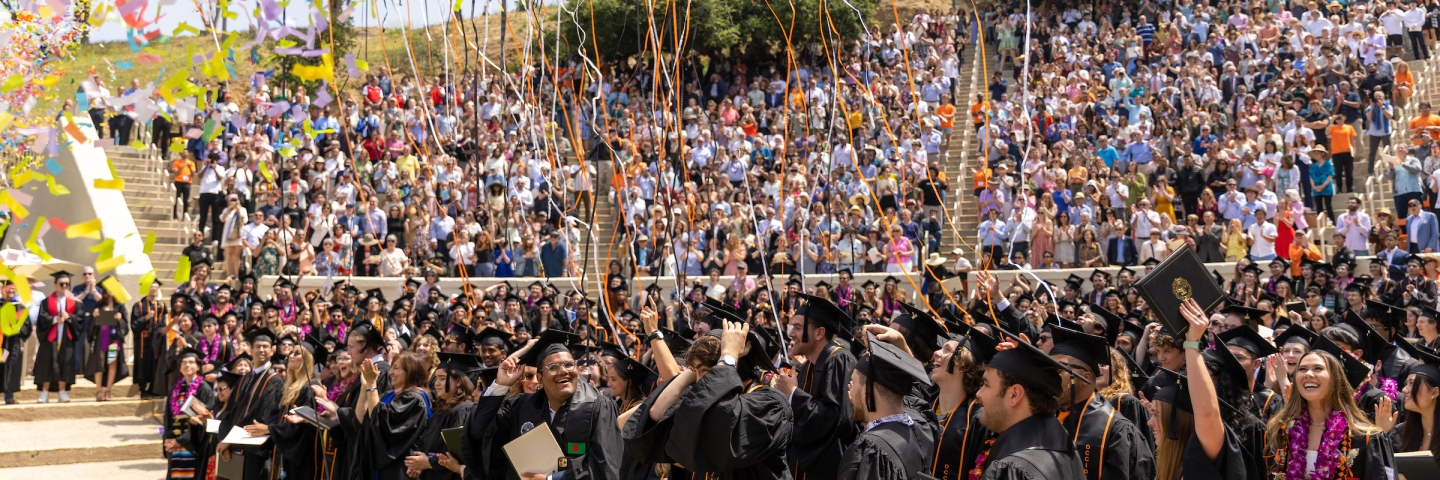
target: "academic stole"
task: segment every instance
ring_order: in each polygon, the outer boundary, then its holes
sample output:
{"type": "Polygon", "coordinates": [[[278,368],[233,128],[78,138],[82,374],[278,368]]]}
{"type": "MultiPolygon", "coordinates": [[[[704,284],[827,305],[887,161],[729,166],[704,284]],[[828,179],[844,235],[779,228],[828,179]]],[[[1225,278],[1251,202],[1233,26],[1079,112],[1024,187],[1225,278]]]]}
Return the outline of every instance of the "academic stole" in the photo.
{"type": "MultiPolygon", "coordinates": [[[[955,414],[960,406],[967,404],[967,409],[964,419],[968,423],[978,402],[971,397],[952,408],[948,415],[944,417],[939,436],[936,441],[934,457],[935,459],[932,463],[931,474],[940,479],[950,478],[948,472],[937,472],[940,461],[940,454],[943,445],[945,433],[948,429],[949,424],[956,418],[955,414]]],[[[963,470],[964,455],[968,446],[969,432],[969,426],[967,425],[965,433],[962,437],[961,442],[959,467],[963,470]]],[[[938,407],[938,396],[935,405],[938,407]]],[[[937,416],[941,413],[936,411],[937,416]]]]}
{"type": "MultiPolygon", "coordinates": [[[[1103,431],[1107,433],[1102,435],[1102,443],[1100,446],[1100,453],[1097,464],[1099,468],[1096,474],[1096,478],[1101,478],[1103,473],[1105,450],[1104,440],[1107,436],[1113,422],[1116,412],[1113,407],[1110,411],[1103,431]]],[[[1082,429],[1085,414],[1093,398],[1094,394],[1092,394],[1091,401],[1087,401],[1082,409],[1078,414],[1077,421],[1072,439],[1072,443],[1078,443],[1078,438],[1082,429]]],[[[1081,452],[1082,458],[1082,466],[1087,477],[1089,476],[1090,462],[1090,449],[1087,447],[1084,452],[1081,452]]],[[[1062,412],[1063,416],[1058,419],[1063,423],[1068,416],[1068,412],[1062,412]]]]}

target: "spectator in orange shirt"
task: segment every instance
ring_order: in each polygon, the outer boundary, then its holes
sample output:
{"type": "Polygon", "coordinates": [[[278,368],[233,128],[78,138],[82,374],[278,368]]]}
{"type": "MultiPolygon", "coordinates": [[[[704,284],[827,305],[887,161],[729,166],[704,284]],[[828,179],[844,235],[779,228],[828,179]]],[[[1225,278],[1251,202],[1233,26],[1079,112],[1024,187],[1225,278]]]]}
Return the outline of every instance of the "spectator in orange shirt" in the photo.
{"type": "Polygon", "coordinates": [[[1334,115],[1332,119],[1332,123],[1327,132],[1330,142],[1330,148],[1331,158],[1336,171],[1336,193],[1354,193],[1353,167],[1354,161],[1353,153],[1357,148],[1357,134],[1354,128],[1347,123],[1344,115],[1334,115]]]}
{"type": "Polygon", "coordinates": [[[1301,274],[1301,268],[1303,261],[1302,256],[1312,261],[1321,261],[1322,255],[1318,246],[1311,242],[1305,230],[1297,230],[1293,241],[1289,248],[1289,258],[1291,262],[1291,268],[1292,278],[1300,278],[1301,274]]]}
{"type": "Polygon", "coordinates": [[[943,136],[943,148],[949,151],[951,139],[954,129],[954,116],[956,109],[949,94],[943,94],[940,106],[936,108],[936,113],[940,119],[939,126],[943,136]]]}
{"type": "Polygon", "coordinates": [[[178,220],[181,212],[189,213],[189,201],[191,194],[191,185],[196,166],[194,162],[188,158],[193,153],[185,151],[170,163],[169,169],[173,176],[172,181],[174,186],[177,201],[172,208],[172,219],[178,220]],[[175,211],[178,206],[179,212],[175,211]]]}
{"type": "Polygon", "coordinates": [[[989,104],[986,100],[983,94],[977,94],[975,103],[970,108],[970,113],[972,120],[972,124],[977,132],[985,125],[988,115],[989,104]]]}
{"type": "Polygon", "coordinates": [[[1429,102],[1420,102],[1419,107],[1420,113],[1410,122],[1408,126],[1415,145],[1422,145],[1422,139],[1419,135],[1429,134],[1433,140],[1440,140],[1440,115],[1436,115],[1431,112],[1431,106],[1429,102]]]}

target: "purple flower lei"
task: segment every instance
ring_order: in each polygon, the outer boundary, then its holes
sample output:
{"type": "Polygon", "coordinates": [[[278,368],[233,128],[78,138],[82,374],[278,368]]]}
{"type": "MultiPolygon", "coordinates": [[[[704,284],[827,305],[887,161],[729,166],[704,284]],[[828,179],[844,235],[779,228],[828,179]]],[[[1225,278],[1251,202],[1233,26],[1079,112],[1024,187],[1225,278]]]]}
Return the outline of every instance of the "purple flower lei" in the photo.
{"type": "MultiPolygon", "coordinates": [[[[1384,392],[1392,401],[1399,401],[1398,384],[1396,380],[1384,377],[1380,377],[1379,385],[1377,388],[1384,392]]],[[[1358,401],[1364,394],[1371,382],[1367,379],[1356,391],[1354,395],[1354,400],[1358,401]]]]}
{"type": "Polygon", "coordinates": [[[204,363],[214,363],[218,358],[222,336],[216,334],[216,338],[212,341],[206,341],[202,338],[198,346],[203,347],[202,350],[205,350],[205,354],[204,363]]]}
{"type": "Polygon", "coordinates": [[[1341,410],[1333,409],[1327,418],[1326,427],[1318,449],[1319,453],[1312,476],[1305,477],[1306,463],[1306,447],[1308,443],[1310,420],[1308,409],[1302,409],[1299,416],[1289,430],[1290,441],[1289,456],[1285,476],[1286,480],[1326,479],[1332,478],[1341,458],[1340,446],[1348,430],[1348,424],[1341,410]]]}
{"type": "Polygon", "coordinates": [[[185,399],[192,397],[197,393],[199,385],[203,382],[197,377],[195,380],[191,381],[189,386],[184,395],[179,395],[185,385],[185,378],[182,376],[176,383],[175,387],[172,390],[170,401],[170,407],[172,415],[181,415],[183,406],[185,399]]]}

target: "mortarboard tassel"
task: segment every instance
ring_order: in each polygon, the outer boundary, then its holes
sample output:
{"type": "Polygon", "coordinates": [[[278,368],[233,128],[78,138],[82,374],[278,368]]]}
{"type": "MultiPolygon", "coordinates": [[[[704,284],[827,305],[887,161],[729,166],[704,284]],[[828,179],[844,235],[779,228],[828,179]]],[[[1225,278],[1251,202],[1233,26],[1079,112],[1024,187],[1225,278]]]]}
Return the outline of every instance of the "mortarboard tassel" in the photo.
{"type": "Polygon", "coordinates": [[[872,354],[868,365],[867,366],[867,390],[866,394],[867,410],[869,412],[876,412],[875,403],[874,385],[875,383],[875,366],[876,360],[872,354]]]}

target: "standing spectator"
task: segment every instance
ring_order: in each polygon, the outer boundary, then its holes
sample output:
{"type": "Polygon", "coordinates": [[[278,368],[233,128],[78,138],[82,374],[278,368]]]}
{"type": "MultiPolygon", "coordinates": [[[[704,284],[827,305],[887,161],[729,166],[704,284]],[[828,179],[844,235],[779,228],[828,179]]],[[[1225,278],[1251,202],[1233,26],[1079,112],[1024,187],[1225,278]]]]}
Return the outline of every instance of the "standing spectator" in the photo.
{"type": "Polygon", "coordinates": [[[221,246],[224,250],[225,266],[225,281],[231,281],[238,277],[240,266],[244,257],[240,254],[245,246],[244,230],[246,226],[246,220],[249,216],[239,200],[238,195],[232,193],[227,196],[227,207],[221,215],[221,219],[223,227],[221,246]]]}
{"type": "Polygon", "coordinates": [[[230,176],[230,169],[218,163],[219,155],[215,153],[204,157],[204,163],[201,167],[198,174],[201,180],[198,207],[198,220],[197,231],[206,231],[207,223],[211,226],[210,234],[212,243],[218,244],[221,237],[220,215],[225,206],[222,194],[223,181],[230,176]]]}
{"type": "MultiPolygon", "coordinates": [[[[554,230],[549,233],[546,243],[540,247],[540,260],[543,267],[543,274],[547,277],[565,277],[570,261],[570,256],[567,245],[561,243],[559,230],[554,230]]],[[[696,272],[692,275],[699,276],[699,253],[686,251],[693,254],[694,258],[687,258],[686,264],[694,262],[696,272]]],[[[695,243],[692,239],[691,244],[693,250],[695,243]]],[[[687,267],[687,274],[691,274],[688,270],[687,267]]]]}
{"type": "Polygon", "coordinates": [[[1409,253],[1413,255],[1423,253],[1432,253],[1440,250],[1440,223],[1435,214],[1421,208],[1420,200],[1413,199],[1408,202],[1409,217],[1407,215],[1405,226],[1409,241],[1409,253]]]}
{"type": "Polygon", "coordinates": [[[1425,176],[1420,161],[1410,153],[1410,149],[1404,145],[1396,145],[1394,149],[1394,156],[1385,160],[1389,171],[1388,175],[1392,181],[1394,200],[1397,212],[1408,212],[1408,206],[1411,201],[1419,201],[1423,200],[1422,180],[1425,176]]]}
{"type": "Polygon", "coordinates": [[[1336,234],[1344,236],[1344,246],[1352,251],[1356,257],[1364,257],[1369,256],[1368,241],[1372,226],[1370,216],[1365,212],[1361,210],[1362,200],[1356,195],[1347,200],[1347,211],[1336,220],[1336,234]]]}
{"type": "Polygon", "coordinates": [[[1312,191],[1317,213],[1323,213],[1327,219],[1333,219],[1334,215],[1332,204],[1332,200],[1336,190],[1334,185],[1335,175],[1334,167],[1331,161],[1331,155],[1322,147],[1317,145],[1310,150],[1312,161],[1309,171],[1312,191]]]}
{"type": "Polygon", "coordinates": [[[1268,221],[1265,210],[1261,209],[1254,213],[1257,222],[1250,226],[1245,235],[1246,241],[1250,244],[1249,254],[1251,259],[1255,261],[1267,261],[1276,258],[1275,244],[1278,234],[1277,227],[1268,221]]]}
{"type": "MultiPolygon", "coordinates": [[[[1391,144],[1393,108],[1385,99],[1385,94],[1381,92],[1373,92],[1371,101],[1365,110],[1367,126],[1366,130],[1368,150],[1367,159],[1369,163],[1369,173],[1373,175],[1376,157],[1381,145],[1387,146],[1391,144]]],[[[1353,192],[1353,183],[1349,191],[1353,192]]]]}
{"type": "Polygon", "coordinates": [[[175,191],[175,204],[172,208],[172,220],[179,220],[182,212],[186,219],[189,220],[190,212],[191,183],[196,167],[195,162],[184,152],[169,165],[169,170],[172,175],[172,180],[175,191]]]}

